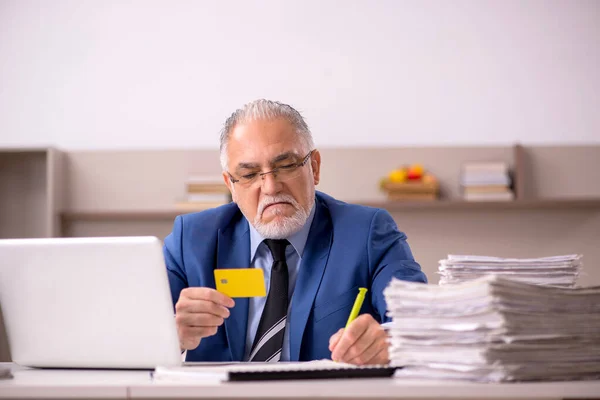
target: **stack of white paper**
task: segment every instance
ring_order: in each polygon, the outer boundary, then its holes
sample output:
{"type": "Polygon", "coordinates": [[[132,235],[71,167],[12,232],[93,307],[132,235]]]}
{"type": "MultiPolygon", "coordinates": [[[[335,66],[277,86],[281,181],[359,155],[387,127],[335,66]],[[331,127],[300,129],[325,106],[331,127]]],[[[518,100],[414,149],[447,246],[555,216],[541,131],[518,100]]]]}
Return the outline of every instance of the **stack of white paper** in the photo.
{"type": "Polygon", "coordinates": [[[476,381],[571,380],[600,378],[600,287],[582,288],[561,288],[523,283],[492,275],[454,285],[438,286],[393,280],[384,292],[389,314],[393,321],[390,330],[390,360],[394,366],[405,366],[396,376],[416,378],[457,379],[476,381]]]}
{"type": "Polygon", "coordinates": [[[569,255],[539,258],[522,259],[459,255],[449,255],[447,259],[439,261],[438,272],[441,276],[439,285],[452,284],[475,279],[484,275],[494,274],[514,280],[540,285],[570,287],[574,286],[582,265],[581,255],[569,255]]]}

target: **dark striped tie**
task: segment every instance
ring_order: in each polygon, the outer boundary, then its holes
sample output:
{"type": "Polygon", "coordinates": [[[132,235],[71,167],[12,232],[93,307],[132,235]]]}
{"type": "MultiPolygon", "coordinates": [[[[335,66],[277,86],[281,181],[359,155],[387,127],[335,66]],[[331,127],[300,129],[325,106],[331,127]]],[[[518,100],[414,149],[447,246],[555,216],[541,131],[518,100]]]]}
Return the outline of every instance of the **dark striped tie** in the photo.
{"type": "Polygon", "coordinates": [[[286,322],[288,303],[288,269],[285,256],[285,249],[289,243],[286,239],[281,240],[267,239],[263,241],[268,247],[273,257],[273,263],[271,271],[270,286],[266,302],[255,337],[253,347],[249,357],[249,361],[257,361],[276,362],[280,361],[286,322]]]}

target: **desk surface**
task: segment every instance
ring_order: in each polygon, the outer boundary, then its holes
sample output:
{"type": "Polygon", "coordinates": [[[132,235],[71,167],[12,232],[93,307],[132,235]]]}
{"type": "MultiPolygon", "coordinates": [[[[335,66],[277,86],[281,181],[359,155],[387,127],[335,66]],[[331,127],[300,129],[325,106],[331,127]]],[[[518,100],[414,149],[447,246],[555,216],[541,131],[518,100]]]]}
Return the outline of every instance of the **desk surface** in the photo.
{"type": "Polygon", "coordinates": [[[39,399],[64,398],[126,399],[131,398],[143,399],[160,398],[286,398],[306,399],[317,397],[359,399],[390,398],[405,399],[431,399],[436,398],[459,399],[523,399],[600,398],[600,381],[574,382],[486,384],[440,381],[424,381],[389,379],[319,380],[245,383],[241,382],[223,383],[210,382],[197,384],[153,382],[148,371],[58,370],[47,370],[25,369],[14,366],[14,378],[9,380],[0,380],[0,398],[35,398],[39,399]]]}

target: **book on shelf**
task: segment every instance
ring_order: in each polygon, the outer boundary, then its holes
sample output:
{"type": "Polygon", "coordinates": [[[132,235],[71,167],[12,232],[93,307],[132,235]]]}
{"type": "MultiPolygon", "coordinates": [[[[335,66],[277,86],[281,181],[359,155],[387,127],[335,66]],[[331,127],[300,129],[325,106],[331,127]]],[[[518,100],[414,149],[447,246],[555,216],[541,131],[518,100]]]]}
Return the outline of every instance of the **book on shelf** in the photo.
{"type": "Polygon", "coordinates": [[[179,211],[192,212],[196,212],[218,207],[226,204],[229,202],[196,202],[184,201],[180,201],[175,203],[175,209],[179,211]]]}
{"type": "Polygon", "coordinates": [[[462,165],[461,182],[464,185],[504,185],[509,186],[511,182],[510,176],[510,172],[508,164],[503,162],[467,162],[462,165]]]}
{"type": "Polygon", "coordinates": [[[204,202],[213,203],[220,202],[227,203],[231,201],[231,197],[229,193],[188,193],[185,197],[185,201],[190,202],[197,203],[204,202]]]}
{"type": "Polygon", "coordinates": [[[222,193],[229,194],[230,192],[226,185],[222,183],[221,185],[215,184],[204,184],[186,183],[186,191],[189,193],[222,193]]]}
{"type": "Polygon", "coordinates": [[[504,186],[509,187],[511,184],[511,180],[509,176],[505,175],[463,175],[461,179],[461,186],[504,186]]]}
{"type": "Polygon", "coordinates": [[[187,178],[184,185],[185,189],[184,194],[176,203],[176,209],[186,211],[200,211],[205,209],[217,207],[228,203],[232,201],[231,194],[228,188],[223,181],[221,176],[206,176],[196,175],[187,178]]]}
{"type": "Polygon", "coordinates": [[[506,191],[502,192],[480,193],[465,192],[463,195],[464,200],[469,201],[511,201],[515,199],[514,193],[511,191],[506,191]]]}
{"type": "Polygon", "coordinates": [[[507,201],[514,200],[514,194],[511,189],[512,181],[508,164],[504,162],[468,162],[463,165],[460,180],[463,194],[463,198],[467,201],[507,201]]]}
{"type": "Polygon", "coordinates": [[[464,173],[471,174],[481,174],[479,173],[488,174],[501,174],[501,175],[509,173],[509,165],[505,162],[501,162],[487,161],[485,162],[468,162],[463,164],[462,168],[464,173]]]}
{"type": "Polygon", "coordinates": [[[220,176],[191,176],[186,179],[185,184],[185,188],[188,193],[229,193],[229,190],[223,180],[220,176]]]}
{"type": "Polygon", "coordinates": [[[510,192],[510,188],[506,186],[502,185],[484,185],[482,186],[468,186],[463,188],[464,193],[501,193],[510,192]]]}

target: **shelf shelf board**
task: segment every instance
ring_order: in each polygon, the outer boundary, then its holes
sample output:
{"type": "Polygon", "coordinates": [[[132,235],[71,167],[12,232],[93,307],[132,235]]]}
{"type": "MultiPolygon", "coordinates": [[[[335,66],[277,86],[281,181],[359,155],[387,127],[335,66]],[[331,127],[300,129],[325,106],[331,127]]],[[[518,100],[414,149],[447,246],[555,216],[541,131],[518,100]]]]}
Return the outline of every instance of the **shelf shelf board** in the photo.
{"type": "Polygon", "coordinates": [[[49,151],[52,147],[45,147],[41,146],[43,147],[0,147],[0,154],[6,153],[11,154],[35,153],[45,153],[49,151]]]}
{"type": "Polygon", "coordinates": [[[128,221],[166,220],[173,220],[176,216],[195,211],[191,210],[163,209],[165,210],[109,210],[87,211],[74,211],[62,212],[61,215],[63,222],[78,221],[113,221],[117,220],[128,221]]]}
{"type": "Polygon", "coordinates": [[[513,210],[563,210],[586,209],[600,209],[600,198],[566,198],[562,199],[539,199],[507,201],[481,201],[445,200],[416,202],[400,201],[364,202],[363,205],[385,209],[391,212],[410,211],[422,211],[437,210],[444,211],[449,210],[464,211],[479,210],[490,211],[513,210]]]}
{"type": "MultiPolygon", "coordinates": [[[[570,199],[548,199],[493,202],[470,202],[458,200],[448,200],[413,202],[394,201],[368,202],[358,203],[362,205],[386,209],[390,212],[415,211],[469,211],[473,210],[488,211],[519,210],[563,210],[600,209],[600,198],[570,199]]],[[[160,220],[172,220],[178,215],[195,211],[193,210],[181,210],[175,209],[151,210],[109,210],[87,211],[70,211],[60,213],[64,222],[77,221],[137,221],[160,220]]]]}

